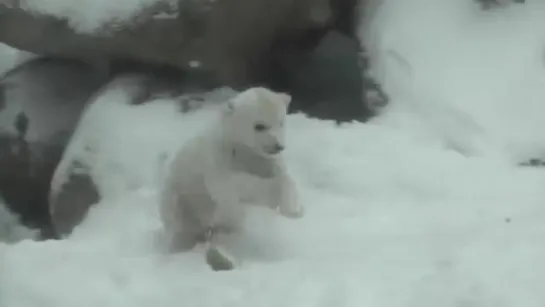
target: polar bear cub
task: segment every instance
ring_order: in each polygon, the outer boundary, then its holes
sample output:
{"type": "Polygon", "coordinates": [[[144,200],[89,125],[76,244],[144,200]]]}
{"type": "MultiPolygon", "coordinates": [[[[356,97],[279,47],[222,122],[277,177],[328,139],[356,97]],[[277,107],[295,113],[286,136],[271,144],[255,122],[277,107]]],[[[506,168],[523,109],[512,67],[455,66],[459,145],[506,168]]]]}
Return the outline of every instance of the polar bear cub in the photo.
{"type": "Polygon", "coordinates": [[[160,215],[172,248],[179,250],[190,250],[200,241],[207,244],[207,260],[214,269],[231,269],[235,264],[220,249],[220,237],[238,232],[242,229],[246,208],[249,203],[264,202],[285,217],[298,218],[303,216],[303,207],[298,203],[295,185],[286,168],[282,153],[285,148],[285,131],[284,122],[291,99],[290,95],[272,91],[262,87],[253,87],[238,94],[223,106],[212,126],[183,145],[173,158],[160,194],[160,215]]]}

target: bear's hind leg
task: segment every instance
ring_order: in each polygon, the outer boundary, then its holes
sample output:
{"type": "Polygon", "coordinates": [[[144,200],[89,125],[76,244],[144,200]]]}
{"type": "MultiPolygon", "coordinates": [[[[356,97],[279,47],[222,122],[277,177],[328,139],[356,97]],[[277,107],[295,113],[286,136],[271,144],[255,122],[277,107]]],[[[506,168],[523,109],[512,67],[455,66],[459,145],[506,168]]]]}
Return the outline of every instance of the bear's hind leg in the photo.
{"type": "Polygon", "coordinates": [[[232,236],[236,234],[236,232],[226,228],[216,227],[218,228],[211,228],[207,231],[206,236],[206,261],[210,266],[213,270],[218,271],[231,270],[235,268],[236,260],[234,256],[226,248],[225,244],[225,240],[232,236]]]}

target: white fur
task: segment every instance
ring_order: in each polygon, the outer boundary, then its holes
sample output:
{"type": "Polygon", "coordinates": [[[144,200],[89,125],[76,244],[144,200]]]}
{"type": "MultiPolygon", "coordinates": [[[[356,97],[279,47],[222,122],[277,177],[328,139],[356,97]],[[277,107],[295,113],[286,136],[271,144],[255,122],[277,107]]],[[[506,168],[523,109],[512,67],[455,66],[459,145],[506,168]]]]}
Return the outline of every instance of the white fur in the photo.
{"type": "Polygon", "coordinates": [[[288,94],[277,93],[264,88],[257,87],[242,92],[231,100],[220,113],[217,122],[203,133],[185,143],[172,160],[160,197],[160,213],[165,229],[178,249],[191,248],[196,243],[194,237],[210,229],[221,229],[220,233],[235,233],[242,229],[247,203],[267,202],[270,207],[276,209],[284,216],[296,218],[303,216],[303,210],[297,199],[294,183],[287,171],[281,152],[274,153],[272,149],[279,145],[284,147],[284,121],[291,98],[288,94]],[[266,129],[256,129],[256,125],[261,125],[266,129]]]}

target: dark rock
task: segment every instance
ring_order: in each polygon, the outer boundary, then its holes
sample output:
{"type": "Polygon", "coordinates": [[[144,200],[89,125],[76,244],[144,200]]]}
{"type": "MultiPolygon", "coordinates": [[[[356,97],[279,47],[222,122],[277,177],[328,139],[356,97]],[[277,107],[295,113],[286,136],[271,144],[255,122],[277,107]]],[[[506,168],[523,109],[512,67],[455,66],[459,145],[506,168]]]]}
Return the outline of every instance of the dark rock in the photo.
{"type": "Polygon", "coordinates": [[[363,78],[361,66],[360,49],[358,42],[338,32],[330,32],[312,54],[295,65],[291,65],[290,71],[284,75],[285,77],[273,80],[273,88],[288,91],[293,97],[293,101],[290,107],[290,112],[302,112],[312,117],[335,120],[339,122],[357,120],[365,121],[376,113],[366,103],[364,95],[369,89],[382,93],[378,85],[363,78]]]}
{"type": "Polygon", "coordinates": [[[79,61],[47,58],[37,58],[22,64],[7,72],[0,80],[0,90],[3,94],[3,107],[0,111],[0,192],[10,210],[21,217],[21,221],[25,226],[41,229],[44,237],[53,236],[48,210],[48,196],[51,177],[61,157],[72,131],[76,124],[87,100],[100,84],[105,76],[99,76],[87,65],[79,61]]]}
{"type": "MultiPolygon", "coordinates": [[[[365,51],[360,49],[355,35],[359,0],[260,0],[180,1],[175,9],[164,0],[144,9],[134,18],[123,23],[108,23],[97,31],[92,33],[74,31],[66,20],[44,15],[31,14],[20,8],[21,0],[11,0],[8,4],[0,3],[0,41],[22,50],[63,57],[105,61],[111,61],[114,74],[133,66],[146,65],[155,66],[154,69],[177,68],[184,71],[196,72],[209,87],[229,86],[239,90],[258,83],[291,93],[298,96],[307,89],[298,89],[299,85],[315,80],[322,83],[313,85],[315,89],[324,86],[325,74],[330,71],[347,83],[363,82],[363,95],[358,99],[364,99],[364,104],[358,108],[352,104],[350,117],[347,113],[346,98],[330,99],[328,106],[321,100],[311,112],[316,116],[343,120],[362,119],[374,114],[372,109],[378,100],[381,105],[387,100],[377,84],[365,73],[369,69],[365,51]],[[353,41],[347,54],[337,57],[314,51],[332,30],[337,30],[353,41]],[[300,81],[301,75],[305,75],[305,71],[314,72],[319,65],[326,65],[320,70],[318,78],[300,81]],[[159,14],[179,13],[173,18],[155,18],[159,14]],[[358,77],[354,72],[358,66],[364,73],[358,77]],[[358,52],[362,55],[359,62],[355,60],[358,52]],[[334,104],[339,100],[341,105],[337,108],[334,104]],[[342,68],[335,67],[337,62],[342,68]]],[[[328,85],[332,97],[348,86],[329,78],[328,85]]],[[[147,99],[145,92],[140,100],[147,99]]],[[[351,86],[350,93],[357,87],[351,86]]]]}
{"type": "Polygon", "coordinates": [[[101,199],[97,188],[90,175],[89,168],[81,164],[76,159],[70,167],[67,180],[60,186],[58,190],[53,190],[50,197],[52,222],[56,233],[60,235],[65,235],[70,233],[76,225],[80,224],[84,219],[91,205],[96,203],[101,199]]]}
{"type": "Polygon", "coordinates": [[[285,52],[313,47],[315,36],[319,40],[320,32],[326,31],[337,23],[333,18],[343,18],[346,12],[333,12],[333,8],[348,11],[351,5],[342,6],[336,3],[346,1],[349,5],[354,0],[261,0],[179,1],[176,9],[166,1],[160,1],[156,4],[142,9],[136,17],[121,24],[112,22],[92,33],[77,31],[70,26],[67,20],[24,10],[20,0],[0,3],[0,41],[19,49],[39,54],[78,58],[96,58],[127,59],[177,67],[183,69],[213,71],[221,84],[232,86],[247,86],[261,79],[271,67],[268,59],[284,56],[285,52]],[[156,18],[158,14],[178,14],[172,18],[156,18]]]}

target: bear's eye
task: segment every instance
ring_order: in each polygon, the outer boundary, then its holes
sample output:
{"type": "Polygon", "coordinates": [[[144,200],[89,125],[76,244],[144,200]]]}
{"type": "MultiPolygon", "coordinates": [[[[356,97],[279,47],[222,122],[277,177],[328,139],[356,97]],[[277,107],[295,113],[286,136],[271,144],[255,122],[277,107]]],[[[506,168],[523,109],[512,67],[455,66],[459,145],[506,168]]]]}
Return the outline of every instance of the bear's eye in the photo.
{"type": "Polygon", "coordinates": [[[256,131],[261,132],[267,130],[267,126],[261,123],[258,123],[254,125],[255,132],[256,131]]]}

